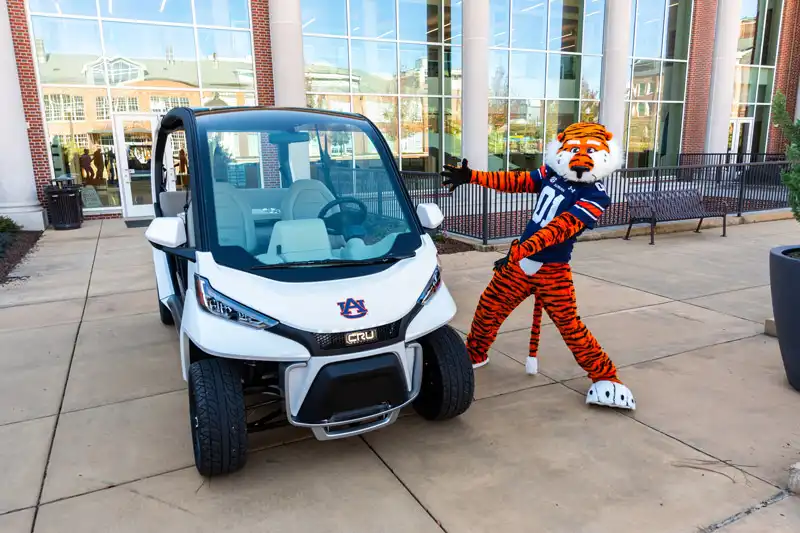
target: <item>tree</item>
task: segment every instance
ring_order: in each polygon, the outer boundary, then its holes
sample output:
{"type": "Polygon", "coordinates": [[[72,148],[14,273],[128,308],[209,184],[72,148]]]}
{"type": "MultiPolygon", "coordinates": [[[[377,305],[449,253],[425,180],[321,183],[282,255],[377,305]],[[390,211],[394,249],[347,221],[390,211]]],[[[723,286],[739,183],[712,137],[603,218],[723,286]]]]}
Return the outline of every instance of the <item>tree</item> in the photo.
{"type": "Polygon", "coordinates": [[[786,171],[782,172],[782,179],[788,190],[789,205],[796,220],[800,223],[800,166],[796,163],[800,161],[800,121],[795,122],[788,112],[786,106],[786,97],[778,90],[773,98],[772,109],[772,116],[776,126],[781,130],[788,143],[788,147],[786,151],[786,159],[792,163],[786,171]]]}

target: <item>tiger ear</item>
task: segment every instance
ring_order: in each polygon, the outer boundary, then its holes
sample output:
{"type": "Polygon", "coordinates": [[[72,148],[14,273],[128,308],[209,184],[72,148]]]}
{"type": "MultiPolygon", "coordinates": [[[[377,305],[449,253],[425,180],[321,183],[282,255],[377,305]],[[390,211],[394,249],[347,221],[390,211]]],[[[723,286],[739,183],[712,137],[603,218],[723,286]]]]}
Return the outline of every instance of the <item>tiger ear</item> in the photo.
{"type": "Polygon", "coordinates": [[[556,138],[558,141],[563,143],[564,139],[565,139],[565,135],[563,130],[559,131],[556,137],[556,138]]]}
{"type": "Polygon", "coordinates": [[[606,130],[605,131],[605,137],[607,141],[609,141],[613,138],[613,134],[610,132],[606,130]]]}

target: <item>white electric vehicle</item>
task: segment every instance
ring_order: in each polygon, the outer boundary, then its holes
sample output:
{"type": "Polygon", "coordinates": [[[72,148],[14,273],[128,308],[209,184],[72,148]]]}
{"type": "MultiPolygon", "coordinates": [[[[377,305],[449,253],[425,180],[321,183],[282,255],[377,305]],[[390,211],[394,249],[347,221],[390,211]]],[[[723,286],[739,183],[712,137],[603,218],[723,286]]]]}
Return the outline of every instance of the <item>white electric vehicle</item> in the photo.
{"type": "Polygon", "coordinates": [[[179,332],[183,377],[187,380],[191,431],[196,467],[204,477],[238,471],[246,462],[248,434],[287,424],[310,428],[319,441],[352,436],[391,425],[406,405],[428,420],[450,419],[464,413],[473,401],[474,375],[462,338],[448,324],[457,308],[442,280],[435,244],[426,231],[438,227],[444,217],[436,204],[421,204],[415,210],[386,141],[372,122],[360,115],[313,110],[250,107],[214,109],[175,108],[162,117],[158,126],[152,166],[155,217],[145,234],[152,245],[161,318],[165,324],[174,324],[179,332]],[[183,177],[175,187],[175,168],[180,166],[183,177]],[[185,150],[178,159],[167,146],[185,150]]]}

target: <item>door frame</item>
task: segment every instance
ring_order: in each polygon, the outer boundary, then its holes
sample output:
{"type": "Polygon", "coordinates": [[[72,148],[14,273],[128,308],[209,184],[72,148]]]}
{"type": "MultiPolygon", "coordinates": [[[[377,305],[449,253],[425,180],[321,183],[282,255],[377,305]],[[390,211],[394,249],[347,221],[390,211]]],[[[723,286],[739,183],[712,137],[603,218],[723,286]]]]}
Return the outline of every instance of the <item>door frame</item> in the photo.
{"type": "MultiPolygon", "coordinates": [[[[130,178],[128,164],[123,122],[136,120],[141,121],[150,121],[152,145],[151,149],[153,154],[155,150],[156,132],[160,120],[163,115],[159,113],[137,112],[129,113],[112,113],[112,129],[116,153],[117,173],[119,180],[120,201],[123,218],[153,218],[155,214],[153,204],[137,205],[133,204],[130,178]]],[[[151,158],[149,187],[153,195],[153,176],[154,170],[151,158]]]]}
{"type": "Polygon", "coordinates": [[[741,163],[746,163],[750,159],[754,130],[754,117],[734,117],[730,119],[730,124],[733,128],[731,139],[731,145],[728,151],[729,155],[734,155],[737,160],[728,162],[741,163]],[[744,146],[745,150],[742,154],[738,150],[739,142],[741,138],[743,124],[748,124],[744,146]]]}

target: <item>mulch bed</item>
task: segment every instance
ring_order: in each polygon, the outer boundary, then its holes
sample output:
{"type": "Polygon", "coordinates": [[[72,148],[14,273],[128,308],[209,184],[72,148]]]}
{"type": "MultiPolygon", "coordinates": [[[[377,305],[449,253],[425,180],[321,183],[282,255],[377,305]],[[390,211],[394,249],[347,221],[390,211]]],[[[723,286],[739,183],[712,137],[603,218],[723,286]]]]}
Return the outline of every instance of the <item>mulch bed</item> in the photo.
{"type": "Polygon", "coordinates": [[[437,250],[440,255],[472,251],[476,249],[468,243],[448,238],[439,237],[434,240],[437,250]]]}
{"type": "Polygon", "coordinates": [[[0,247],[0,286],[10,280],[8,276],[15,267],[27,254],[35,245],[42,233],[33,231],[19,231],[17,232],[0,234],[0,239],[3,243],[0,247]]]}

